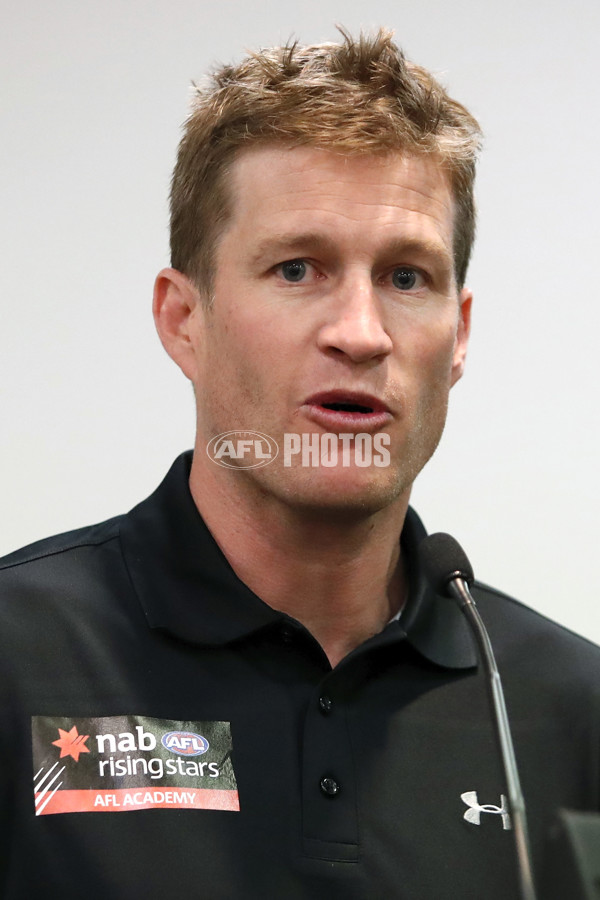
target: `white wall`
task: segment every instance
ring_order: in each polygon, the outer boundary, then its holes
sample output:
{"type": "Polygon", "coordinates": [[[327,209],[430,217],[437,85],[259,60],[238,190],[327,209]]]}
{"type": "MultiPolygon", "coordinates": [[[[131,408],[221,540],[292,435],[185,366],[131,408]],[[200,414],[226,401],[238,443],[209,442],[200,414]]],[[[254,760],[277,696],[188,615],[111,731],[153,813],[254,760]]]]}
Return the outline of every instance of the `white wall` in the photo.
{"type": "Polygon", "coordinates": [[[415,488],[414,501],[430,529],[454,532],[467,549],[479,576],[583,634],[600,641],[599,587],[595,542],[600,484],[596,463],[600,448],[596,399],[599,366],[598,229],[600,126],[598,121],[600,9],[595,0],[506,0],[500,3],[465,0],[400,3],[390,0],[315,0],[267,2],[186,0],[107,0],[92,2],[24,0],[3,10],[0,46],[3,91],[1,152],[1,244],[0,551],[124,511],[153,489],[176,454],[194,440],[192,392],[160,346],[151,322],[150,301],[154,275],[167,261],[167,185],[192,78],[200,78],[212,61],[238,59],[244,49],[278,43],[294,33],[302,42],[335,39],[335,21],[350,27],[390,24],[408,56],[440,73],[450,90],[479,116],[487,136],[479,183],[480,230],[469,281],[477,297],[468,375],[455,389],[444,443],[415,488]]]}

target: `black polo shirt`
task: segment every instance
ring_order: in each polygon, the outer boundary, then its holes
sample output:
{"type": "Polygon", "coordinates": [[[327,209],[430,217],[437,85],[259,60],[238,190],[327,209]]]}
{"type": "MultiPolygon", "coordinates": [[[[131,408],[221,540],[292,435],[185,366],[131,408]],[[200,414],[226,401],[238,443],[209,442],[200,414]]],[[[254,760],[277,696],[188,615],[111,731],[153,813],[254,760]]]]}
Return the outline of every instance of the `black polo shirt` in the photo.
{"type": "MultiPolygon", "coordinates": [[[[301,624],[267,606],[236,577],[199,516],[188,489],[191,454],[182,455],[155,493],[125,516],[35,544],[4,559],[0,567],[2,701],[0,731],[2,897],[33,900],[47,897],[128,900],[186,897],[376,900],[504,900],[518,896],[513,836],[502,797],[506,792],[488,708],[486,688],[463,615],[451,602],[430,594],[417,567],[414,550],[425,533],[416,513],[409,511],[401,541],[409,570],[410,598],[399,620],[355,650],[332,670],[321,648],[301,624]]],[[[545,830],[556,808],[598,809],[598,695],[600,650],[494,590],[478,585],[475,592],[499,660],[528,809],[535,862],[539,867],[545,830]]]]}

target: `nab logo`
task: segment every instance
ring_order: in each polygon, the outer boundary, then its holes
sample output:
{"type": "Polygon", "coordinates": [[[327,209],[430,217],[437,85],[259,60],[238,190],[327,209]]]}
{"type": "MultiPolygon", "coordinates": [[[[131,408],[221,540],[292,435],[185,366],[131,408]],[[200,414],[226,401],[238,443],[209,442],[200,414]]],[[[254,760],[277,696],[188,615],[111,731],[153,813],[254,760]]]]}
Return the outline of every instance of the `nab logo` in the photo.
{"type": "Polygon", "coordinates": [[[90,752],[89,748],[85,745],[90,735],[80,735],[75,725],[68,732],[58,727],[59,739],[51,743],[61,749],[60,758],[71,756],[78,763],[80,754],[90,752]]]}
{"type": "Polygon", "coordinates": [[[181,756],[197,756],[205,753],[209,748],[209,742],[203,737],[195,733],[178,731],[175,731],[164,734],[161,740],[162,745],[168,750],[181,756]]]}
{"type": "Polygon", "coordinates": [[[274,439],[265,434],[252,431],[230,431],[213,437],[206,447],[207,455],[219,466],[235,469],[240,468],[256,468],[268,465],[276,458],[279,452],[279,447],[274,439]]]}

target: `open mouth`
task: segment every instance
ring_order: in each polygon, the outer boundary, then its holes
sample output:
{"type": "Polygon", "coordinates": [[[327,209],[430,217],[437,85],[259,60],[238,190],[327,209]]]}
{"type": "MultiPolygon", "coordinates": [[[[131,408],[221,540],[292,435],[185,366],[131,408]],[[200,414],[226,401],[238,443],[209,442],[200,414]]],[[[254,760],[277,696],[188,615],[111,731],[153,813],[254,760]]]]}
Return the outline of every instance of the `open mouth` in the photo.
{"type": "Polygon", "coordinates": [[[316,393],[310,396],[304,401],[304,405],[310,417],[320,425],[331,430],[345,425],[351,431],[356,428],[368,430],[377,427],[385,427],[392,419],[391,411],[377,396],[364,391],[339,389],[333,389],[316,393]]]}
{"type": "Polygon", "coordinates": [[[353,413],[368,414],[373,412],[373,408],[354,403],[327,402],[321,404],[322,407],[333,411],[339,411],[349,413],[353,413]]]}

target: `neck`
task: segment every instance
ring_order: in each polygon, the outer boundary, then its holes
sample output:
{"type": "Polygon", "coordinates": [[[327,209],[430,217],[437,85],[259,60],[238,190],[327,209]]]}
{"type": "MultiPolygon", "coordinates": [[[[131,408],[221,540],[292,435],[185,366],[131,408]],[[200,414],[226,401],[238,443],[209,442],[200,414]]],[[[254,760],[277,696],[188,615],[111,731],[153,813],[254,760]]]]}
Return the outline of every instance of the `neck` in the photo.
{"type": "Polygon", "coordinates": [[[320,644],[333,667],[354,648],[381,630],[404,604],[405,586],[399,539],[408,503],[408,495],[401,497],[380,511],[367,515],[300,509],[263,491],[249,488],[243,472],[222,470],[204,464],[205,454],[195,453],[190,476],[190,490],[201,515],[237,576],[258,596],[271,607],[289,615],[303,624],[320,644]]]}

